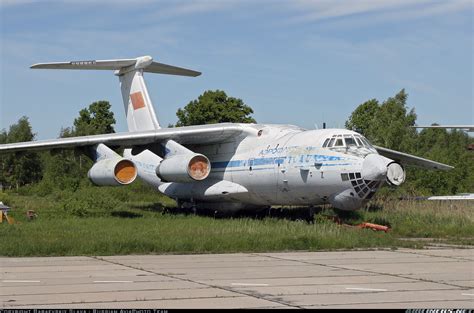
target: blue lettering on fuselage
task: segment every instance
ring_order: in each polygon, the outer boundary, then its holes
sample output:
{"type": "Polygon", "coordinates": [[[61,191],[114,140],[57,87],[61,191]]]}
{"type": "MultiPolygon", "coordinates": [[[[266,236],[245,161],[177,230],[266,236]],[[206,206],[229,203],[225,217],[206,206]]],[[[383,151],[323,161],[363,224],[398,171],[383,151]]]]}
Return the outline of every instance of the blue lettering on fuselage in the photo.
{"type": "MultiPolygon", "coordinates": [[[[214,170],[224,171],[227,169],[232,169],[233,171],[248,170],[247,168],[243,169],[237,169],[239,168],[252,166],[254,170],[268,170],[273,168],[268,166],[275,164],[279,166],[283,164],[295,164],[296,167],[301,167],[313,163],[320,163],[321,166],[336,166],[351,165],[351,161],[355,160],[352,158],[315,154],[300,154],[302,155],[280,156],[268,157],[252,158],[244,160],[235,160],[211,162],[211,169],[214,170]]],[[[134,160],[135,164],[146,172],[153,174],[155,173],[156,165],[152,164],[148,164],[140,161],[134,160]]],[[[306,150],[311,150],[309,146],[306,150]]],[[[277,148],[281,150],[286,148],[277,148]]]]}
{"type": "MultiPolygon", "coordinates": [[[[346,161],[345,163],[322,163],[322,165],[330,166],[339,165],[349,165],[351,164],[346,162],[351,159],[348,158],[315,154],[313,155],[307,154],[306,155],[294,156],[288,156],[256,158],[252,159],[252,166],[256,166],[271,165],[275,164],[280,165],[285,163],[289,164],[317,162],[340,161],[346,161]]],[[[210,167],[216,169],[225,168],[233,168],[247,166],[248,160],[233,160],[229,161],[212,162],[210,167]]]]}

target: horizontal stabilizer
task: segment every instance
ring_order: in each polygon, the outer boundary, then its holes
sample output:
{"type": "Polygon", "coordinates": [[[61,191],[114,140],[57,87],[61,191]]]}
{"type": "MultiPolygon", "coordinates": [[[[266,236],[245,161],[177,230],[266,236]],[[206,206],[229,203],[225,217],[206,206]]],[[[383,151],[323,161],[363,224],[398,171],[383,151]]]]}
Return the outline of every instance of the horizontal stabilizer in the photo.
{"type": "Polygon", "coordinates": [[[152,62],[149,66],[144,69],[144,72],[156,73],[173,75],[188,76],[195,77],[201,75],[201,72],[199,72],[192,70],[182,68],[165,64],[156,62],[152,62]]]}
{"type": "Polygon", "coordinates": [[[136,63],[136,59],[118,59],[116,60],[94,60],[80,61],[60,62],[40,63],[32,65],[30,68],[35,69],[65,69],[88,70],[119,70],[122,68],[134,65],[136,63]]]}
{"type": "Polygon", "coordinates": [[[30,68],[35,69],[61,69],[84,70],[114,70],[119,71],[119,75],[124,72],[141,69],[145,72],[164,74],[186,76],[190,76],[195,77],[201,75],[201,73],[193,70],[183,68],[156,62],[149,56],[144,56],[133,59],[94,60],[73,61],[67,62],[62,62],[40,63],[32,65],[30,68]]]}

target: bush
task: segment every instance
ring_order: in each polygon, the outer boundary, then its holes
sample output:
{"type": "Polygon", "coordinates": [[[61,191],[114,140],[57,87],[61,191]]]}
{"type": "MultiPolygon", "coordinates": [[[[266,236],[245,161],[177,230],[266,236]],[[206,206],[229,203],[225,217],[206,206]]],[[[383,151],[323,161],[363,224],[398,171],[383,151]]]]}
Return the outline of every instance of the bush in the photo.
{"type": "Polygon", "coordinates": [[[0,192],[0,202],[2,202],[6,205],[10,205],[11,198],[10,197],[7,193],[3,192],[0,192]]]}
{"type": "Polygon", "coordinates": [[[92,188],[81,190],[72,194],[68,197],[64,199],[62,207],[65,212],[74,216],[80,217],[103,216],[109,216],[114,210],[123,208],[123,203],[119,200],[108,193],[102,192],[101,190],[92,188]]]}

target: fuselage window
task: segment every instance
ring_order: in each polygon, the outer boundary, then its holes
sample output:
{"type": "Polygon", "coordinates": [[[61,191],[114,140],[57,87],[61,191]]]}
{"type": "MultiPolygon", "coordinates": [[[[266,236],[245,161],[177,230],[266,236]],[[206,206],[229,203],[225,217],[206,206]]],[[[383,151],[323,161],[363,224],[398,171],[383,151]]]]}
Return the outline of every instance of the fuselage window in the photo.
{"type": "Polygon", "coordinates": [[[343,140],[342,138],[338,138],[336,141],[335,145],[333,146],[337,147],[344,146],[343,140]]]}

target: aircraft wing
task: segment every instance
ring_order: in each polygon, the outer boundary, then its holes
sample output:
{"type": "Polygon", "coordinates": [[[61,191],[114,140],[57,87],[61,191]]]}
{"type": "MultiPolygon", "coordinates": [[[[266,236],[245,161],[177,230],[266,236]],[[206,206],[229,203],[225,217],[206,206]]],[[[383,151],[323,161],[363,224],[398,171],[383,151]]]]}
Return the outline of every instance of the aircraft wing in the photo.
{"type": "Polygon", "coordinates": [[[462,194],[453,195],[439,196],[432,196],[427,198],[427,200],[474,200],[474,194],[472,193],[464,193],[462,194]]]}
{"type": "Polygon", "coordinates": [[[0,154],[4,153],[29,150],[45,150],[63,148],[61,149],[95,145],[101,143],[112,146],[120,146],[126,148],[154,143],[172,139],[182,144],[206,144],[222,142],[231,137],[237,136],[243,132],[243,128],[239,124],[227,123],[216,124],[170,128],[164,128],[150,131],[118,133],[64,138],[49,140],[44,140],[25,142],[6,144],[0,145],[0,154]]]}
{"type": "Polygon", "coordinates": [[[401,164],[412,165],[430,169],[447,170],[453,169],[455,167],[427,159],[405,153],[385,148],[377,146],[374,146],[377,151],[381,155],[396,161],[400,162],[401,164]]]}
{"type": "Polygon", "coordinates": [[[411,126],[414,128],[430,128],[449,129],[459,129],[464,130],[470,132],[474,132],[474,125],[432,125],[428,126],[411,126]]]}

